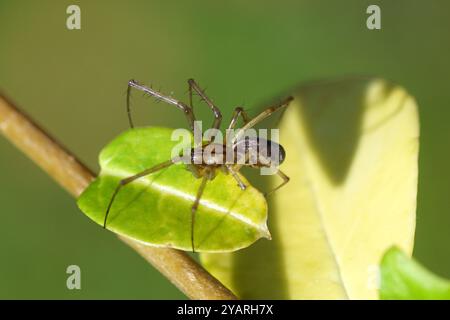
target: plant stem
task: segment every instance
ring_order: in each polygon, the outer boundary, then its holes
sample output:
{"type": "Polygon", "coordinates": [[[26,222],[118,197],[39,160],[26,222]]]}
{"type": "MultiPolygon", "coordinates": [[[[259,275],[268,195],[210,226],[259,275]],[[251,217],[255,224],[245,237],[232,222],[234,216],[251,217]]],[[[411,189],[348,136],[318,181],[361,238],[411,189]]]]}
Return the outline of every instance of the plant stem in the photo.
{"type": "MultiPolygon", "coordinates": [[[[6,138],[38,165],[50,176],[72,195],[77,198],[95,177],[93,173],[55,140],[35,124],[31,119],[0,95],[0,130],[6,138]]],[[[189,256],[184,252],[178,250],[166,248],[157,248],[145,245],[124,237],[118,237],[136,251],[157,269],[177,287],[191,299],[237,299],[232,293],[189,256]]]]}

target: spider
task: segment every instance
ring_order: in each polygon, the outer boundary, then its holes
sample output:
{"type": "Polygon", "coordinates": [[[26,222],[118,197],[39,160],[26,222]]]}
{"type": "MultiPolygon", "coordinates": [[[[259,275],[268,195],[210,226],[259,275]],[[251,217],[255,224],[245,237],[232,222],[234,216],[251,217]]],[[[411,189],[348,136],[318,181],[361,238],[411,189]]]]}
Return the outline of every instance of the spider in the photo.
{"type": "MultiPolygon", "coordinates": [[[[199,146],[191,148],[188,157],[190,161],[187,166],[195,178],[202,179],[193,204],[191,208],[191,240],[192,252],[195,252],[194,237],[195,214],[198,208],[201,197],[208,181],[214,179],[219,168],[226,174],[231,174],[236,181],[238,186],[244,191],[247,187],[237,174],[243,166],[258,168],[276,166],[276,172],[284,181],[265,195],[266,197],[289,182],[289,177],[277,168],[284,160],[286,154],[284,148],[275,142],[257,137],[250,138],[246,136],[243,138],[245,132],[280,109],[288,106],[294,97],[290,96],[281,102],[267,108],[251,120],[242,107],[235,107],[228,129],[234,129],[240,116],[245,124],[239,129],[229,145],[231,145],[233,153],[232,161],[225,161],[228,150],[225,143],[215,143],[215,136],[210,137],[199,146]],[[215,150],[226,150],[218,155],[203,157],[206,146],[215,150]],[[237,150],[243,151],[244,161],[238,161],[239,157],[235,156],[237,150]],[[278,152],[276,156],[266,152],[273,145],[278,152]],[[253,161],[249,161],[249,153],[258,155],[253,161]],[[266,151],[264,157],[261,151],[266,151]]],[[[222,115],[218,107],[210,100],[193,79],[188,79],[189,93],[189,105],[161,93],[151,88],[138,83],[134,80],[128,81],[126,104],[127,113],[130,127],[134,127],[131,115],[130,102],[130,93],[132,88],[139,90],[159,100],[175,106],[184,113],[188,121],[191,131],[195,130],[195,117],[193,109],[193,93],[197,93],[214,114],[213,129],[219,130],[222,120],[222,115]]],[[[122,179],[116,188],[106,209],[103,227],[106,228],[107,219],[114,200],[121,188],[140,178],[151,174],[183,161],[183,157],[179,156],[168,160],[129,177],[122,179]]]]}

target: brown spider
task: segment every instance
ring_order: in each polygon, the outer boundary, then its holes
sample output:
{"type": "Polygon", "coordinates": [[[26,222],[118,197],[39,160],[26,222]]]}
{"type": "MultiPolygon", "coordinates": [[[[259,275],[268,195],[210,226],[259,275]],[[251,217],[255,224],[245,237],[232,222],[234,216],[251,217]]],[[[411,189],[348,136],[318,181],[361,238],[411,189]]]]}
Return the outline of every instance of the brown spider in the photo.
{"type": "MultiPolygon", "coordinates": [[[[285,152],[282,146],[273,141],[255,137],[244,137],[245,131],[251,128],[281,108],[286,107],[294,98],[290,96],[281,102],[267,108],[251,120],[242,107],[235,107],[228,129],[234,129],[240,116],[244,124],[233,138],[231,144],[214,142],[215,136],[210,137],[206,142],[202,142],[199,146],[191,148],[188,158],[190,162],[186,165],[196,178],[202,178],[195,200],[191,208],[191,239],[192,251],[195,252],[194,241],[194,231],[195,215],[202,195],[208,180],[214,180],[217,169],[221,169],[226,173],[230,173],[237,182],[238,186],[245,191],[246,186],[237,174],[242,166],[257,168],[277,166],[276,173],[283,179],[282,183],[264,195],[266,196],[287,184],[290,178],[277,168],[285,160],[285,152]],[[211,150],[226,150],[205,157],[204,151],[207,146],[211,150]],[[226,153],[230,151],[234,152],[230,162],[226,153]],[[249,154],[257,154],[256,158],[250,161],[249,154]],[[273,149],[277,150],[276,154],[270,153],[273,149]]],[[[188,79],[190,106],[182,102],[161,93],[149,87],[140,84],[133,80],[128,81],[127,96],[127,111],[130,127],[134,128],[131,116],[130,107],[130,94],[131,88],[137,89],[157,99],[173,105],[183,111],[187,118],[191,131],[195,131],[195,118],[192,101],[193,91],[199,95],[212,111],[214,115],[213,129],[219,130],[222,119],[222,113],[205,94],[193,79],[188,79]]],[[[168,167],[176,163],[183,162],[186,157],[179,156],[159,164],[120,181],[112,196],[106,211],[103,228],[106,228],[107,218],[115,198],[121,188],[137,179],[168,167]]]]}

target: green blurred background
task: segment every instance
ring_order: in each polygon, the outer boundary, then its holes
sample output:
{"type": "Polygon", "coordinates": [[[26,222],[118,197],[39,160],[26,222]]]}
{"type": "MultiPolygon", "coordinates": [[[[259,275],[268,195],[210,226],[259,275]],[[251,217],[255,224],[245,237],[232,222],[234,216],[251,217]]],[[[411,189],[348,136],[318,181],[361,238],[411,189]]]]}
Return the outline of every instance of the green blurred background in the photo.
{"type": "MultiPolygon", "coordinates": [[[[132,78],[144,82],[182,99],[187,100],[187,79],[192,77],[207,87],[207,92],[222,109],[226,117],[234,106],[241,104],[252,107],[304,81],[351,75],[377,75],[402,85],[418,100],[421,120],[420,175],[415,256],[434,272],[450,278],[450,214],[450,157],[448,124],[450,120],[450,82],[449,1],[392,1],[234,1],[214,2],[205,0],[173,1],[122,1],[0,0],[0,90],[18,104],[93,169],[98,170],[97,153],[109,140],[128,127],[125,111],[126,82],[132,78]],[[371,31],[366,28],[366,8],[370,3],[381,6],[382,30],[371,31]],[[74,3],[81,7],[82,30],[66,30],[66,7],[74,3]]],[[[73,199],[4,139],[0,137],[0,298],[185,298],[180,292],[111,233],[101,229],[79,211],[73,199]],[[67,291],[65,269],[70,264],[80,265],[82,273],[82,290],[67,291]]],[[[136,94],[134,100],[135,120],[142,125],[185,126],[185,119],[179,111],[136,94]]],[[[204,106],[196,111],[209,123],[211,115],[204,106]]]]}

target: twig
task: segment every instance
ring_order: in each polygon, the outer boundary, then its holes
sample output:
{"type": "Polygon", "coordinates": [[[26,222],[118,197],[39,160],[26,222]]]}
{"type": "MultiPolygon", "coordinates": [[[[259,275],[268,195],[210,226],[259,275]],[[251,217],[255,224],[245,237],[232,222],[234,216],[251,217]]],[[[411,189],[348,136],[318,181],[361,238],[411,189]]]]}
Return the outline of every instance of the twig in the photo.
{"type": "MultiPolygon", "coordinates": [[[[43,130],[38,127],[31,119],[0,95],[0,131],[18,148],[37,164],[72,195],[77,198],[94,178],[94,174],[43,130]]],[[[236,297],[216,279],[184,252],[177,250],[151,247],[123,237],[118,237],[136,251],[157,269],[177,287],[191,299],[236,299],[236,297]]]]}

